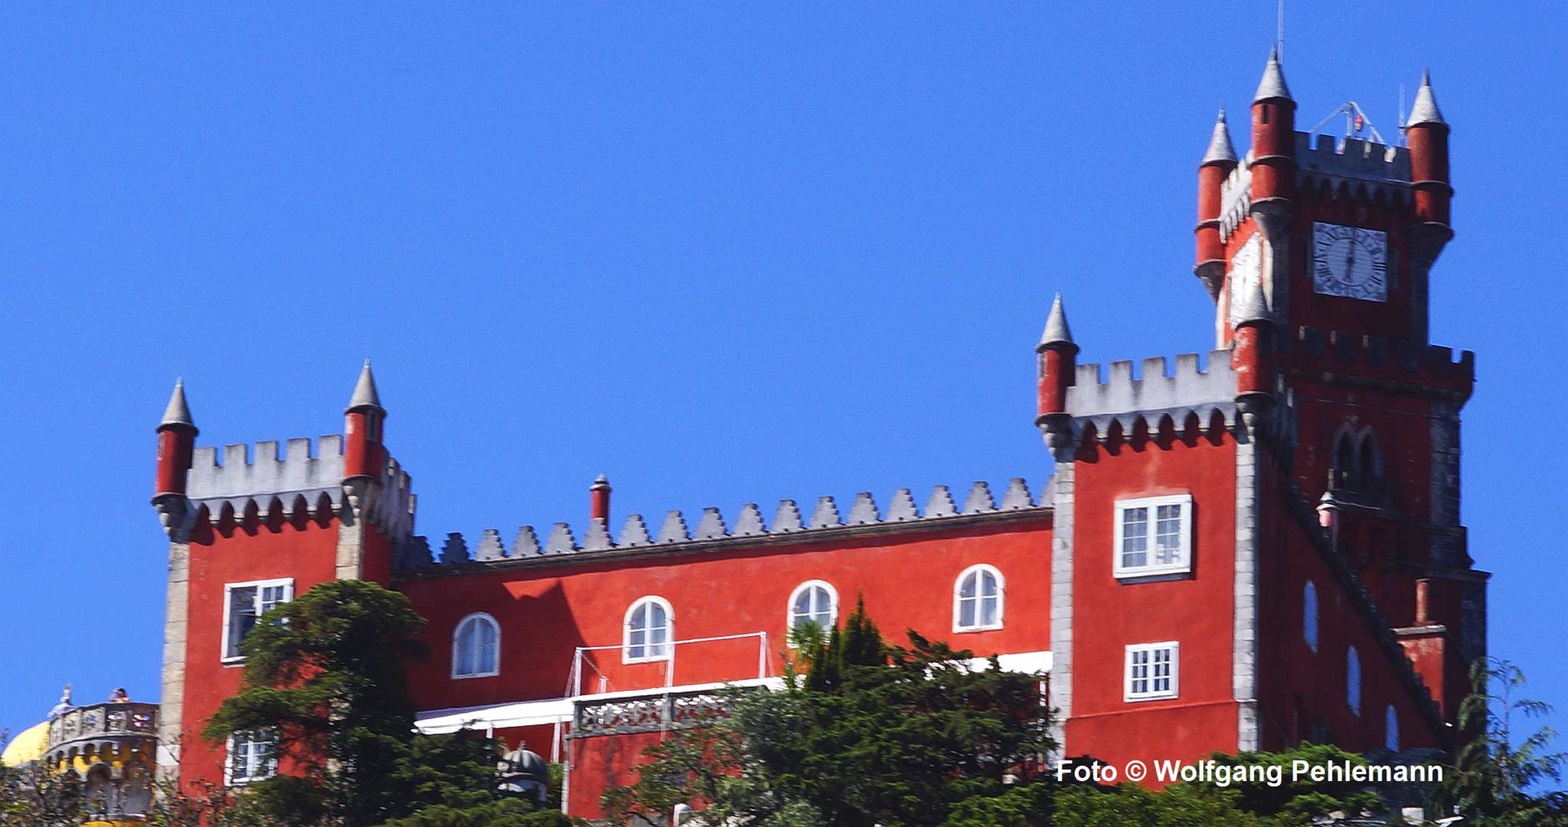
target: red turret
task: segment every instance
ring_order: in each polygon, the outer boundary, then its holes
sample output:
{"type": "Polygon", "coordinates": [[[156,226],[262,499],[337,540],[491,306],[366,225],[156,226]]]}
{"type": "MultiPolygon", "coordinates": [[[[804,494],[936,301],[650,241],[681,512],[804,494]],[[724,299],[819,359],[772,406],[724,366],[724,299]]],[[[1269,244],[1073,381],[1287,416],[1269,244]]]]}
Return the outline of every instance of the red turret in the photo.
{"type": "Polygon", "coordinates": [[[1294,150],[1295,136],[1294,123],[1295,103],[1289,94],[1276,49],[1271,54],[1252,104],[1252,183],[1251,188],[1253,205],[1292,198],[1295,170],[1294,150]]]}
{"type": "Polygon", "coordinates": [[[1067,390],[1075,381],[1078,347],[1073,340],[1066,318],[1062,297],[1059,292],[1055,297],[1042,337],[1036,349],[1038,356],[1038,398],[1036,423],[1045,433],[1047,441],[1054,449],[1071,434],[1071,417],[1067,410],[1067,390]]]}
{"type": "Polygon", "coordinates": [[[158,447],[154,502],[166,497],[184,497],[187,490],[187,474],[191,465],[195,439],[199,432],[192,420],[181,380],[177,379],[173,392],[157,430],[158,436],[158,447]]]}
{"type": "Polygon", "coordinates": [[[360,478],[379,478],[386,459],[383,443],[383,425],[386,413],[381,406],[370,362],[366,360],[346,411],[345,436],[344,481],[360,478]]]}
{"type": "Polygon", "coordinates": [[[1204,283],[1212,298],[1217,296],[1223,281],[1225,266],[1225,252],[1221,232],[1222,191],[1224,182],[1237,166],[1237,158],[1229,133],[1224,109],[1221,108],[1212,132],[1210,144],[1199,166],[1198,222],[1195,228],[1196,242],[1196,261],[1194,271],[1204,283]]]}
{"type": "Polygon", "coordinates": [[[1244,412],[1257,413],[1266,408],[1273,391],[1273,339],[1274,325],[1260,284],[1254,282],[1249,290],[1236,299],[1241,302],[1232,341],[1231,362],[1237,381],[1237,399],[1244,412]]]}
{"type": "Polygon", "coordinates": [[[1405,127],[1406,140],[1409,150],[1416,217],[1420,222],[1448,226],[1450,217],[1450,202],[1453,190],[1450,184],[1448,139],[1449,127],[1441,115],[1431,87],[1429,73],[1425,73],[1405,127]]]}

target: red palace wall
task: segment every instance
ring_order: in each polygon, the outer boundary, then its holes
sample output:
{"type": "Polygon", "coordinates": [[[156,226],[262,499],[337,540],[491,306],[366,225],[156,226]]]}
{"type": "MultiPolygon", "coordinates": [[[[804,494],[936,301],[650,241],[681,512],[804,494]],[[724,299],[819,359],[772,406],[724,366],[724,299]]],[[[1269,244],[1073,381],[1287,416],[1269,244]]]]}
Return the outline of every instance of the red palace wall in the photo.
{"type": "Polygon", "coordinates": [[[295,594],[333,578],[338,528],[335,520],[324,527],[314,519],[301,522],[234,528],[223,532],[206,526],[195,531],[190,542],[190,581],[181,754],[181,778],[189,784],[203,778],[220,783],[224,776],[225,744],[209,742],[201,736],[201,729],[224,699],[239,692],[243,664],[222,663],[225,598],[224,584],[260,580],[293,578],[295,594]]]}
{"type": "MultiPolygon", "coordinates": [[[[435,709],[560,697],[567,691],[574,652],[578,646],[620,646],[627,609],[640,597],[659,596],[671,603],[676,641],[767,632],[767,674],[781,675],[789,598],[797,586],[809,580],[824,580],[838,591],[841,618],[852,610],[858,594],[890,642],[903,642],[906,629],[983,654],[1048,650],[1050,515],[1038,514],[1025,520],[990,521],[959,528],[912,527],[888,534],[814,542],[809,540],[681,554],[654,549],[639,559],[566,560],[450,576],[423,577],[399,585],[429,622],[425,636],[432,655],[413,669],[410,683],[420,708],[435,709]],[[996,567],[1004,577],[1004,626],[1001,630],[953,633],[953,587],[963,570],[981,562],[996,567]],[[452,635],[460,619],[475,611],[492,614],[501,627],[501,668],[498,676],[457,680],[450,678],[452,635]]],[[[753,638],[676,646],[674,684],[687,685],[758,677],[759,640],[753,638]]],[[[605,691],[653,688],[665,683],[664,662],[623,664],[617,650],[595,652],[593,667],[584,667],[583,693],[599,692],[598,675],[606,679],[605,691]]]]}
{"type": "Polygon", "coordinates": [[[1118,763],[1133,759],[1196,759],[1216,750],[1234,750],[1237,742],[1237,711],[1231,690],[1234,586],[1236,459],[1232,439],[1202,436],[1161,447],[1152,442],[1080,448],[1075,468],[1074,569],[1073,712],[1065,727],[1069,752],[1118,763]],[[1189,577],[1161,582],[1118,582],[1113,576],[1115,504],[1116,500],[1190,492],[1193,502],[1193,574],[1189,577]],[[1179,641],[1178,699],[1129,702],[1124,700],[1124,648],[1129,644],[1179,641]]]}

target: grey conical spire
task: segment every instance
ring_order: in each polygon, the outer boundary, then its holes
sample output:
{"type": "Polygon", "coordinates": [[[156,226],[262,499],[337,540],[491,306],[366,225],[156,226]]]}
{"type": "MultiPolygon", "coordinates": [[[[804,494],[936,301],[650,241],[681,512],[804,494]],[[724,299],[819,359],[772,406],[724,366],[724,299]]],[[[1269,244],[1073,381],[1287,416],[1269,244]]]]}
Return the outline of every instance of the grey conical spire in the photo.
{"type": "Polygon", "coordinates": [[[1424,71],[1421,85],[1417,93],[1406,123],[1407,127],[1425,124],[1446,124],[1439,109],[1431,86],[1430,75],[1429,71],[1424,71]]]}
{"type": "Polygon", "coordinates": [[[1037,350],[1056,344],[1064,344],[1073,345],[1074,343],[1066,317],[1062,297],[1059,291],[1055,296],[1041,339],[1038,345],[1037,350]]]}
{"type": "Polygon", "coordinates": [[[347,409],[351,411],[362,408],[373,408],[382,410],[370,360],[366,359],[347,409]]]}
{"type": "Polygon", "coordinates": [[[1208,148],[1200,164],[1205,165],[1224,162],[1235,163],[1237,158],[1229,132],[1223,105],[1219,111],[1208,148]]]}
{"type": "Polygon", "coordinates": [[[1261,282],[1254,280],[1249,289],[1244,290],[1241,296],[1233,297],[1233,301],[1241,302],[1236,308],[1235,316],[1237,326],[1251,322],[1272,322],[1261,282]]]}
{"type": "Polygon", "coordinates": [[[1289,100],[1293,100],[1285,81],[1278,54],[1277,46],[1271,52],[1265,71],[1253,99],[1254,103],[1268,99],[1280,98],[1289,100]]]}
{"type": "Polygon", "coordinates": [[[177,378],[173,391],[159,426],[160,429],[167,426],[182,426],[194,428],[195,426],[191,416],[184,389],[182,378],[177,378]]]}

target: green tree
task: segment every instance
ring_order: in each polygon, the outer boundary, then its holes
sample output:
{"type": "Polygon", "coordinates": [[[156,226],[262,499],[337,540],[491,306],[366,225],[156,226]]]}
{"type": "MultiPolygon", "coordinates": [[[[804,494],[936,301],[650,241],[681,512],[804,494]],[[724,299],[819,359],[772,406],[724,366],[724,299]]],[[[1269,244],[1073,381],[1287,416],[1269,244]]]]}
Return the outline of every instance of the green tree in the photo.
{"type": "Polygon", "coordinates": [[[1533,795],[1530,789],[1548,780],[1560,781],[1568,754],[1550,751],[1557,732],[1544,725],[1520,739],[1516,729],[1530,720],[1549,714],[1552,708],[1543,702],[1517,696],[1526,683],[1520,668],[1505,660],[1486,658],[1473,663],[1470,674],[1472,690],[1459,709],[1460,731],[1476,735],[1459,752],[1455,768],[1443,787],[1443,799],[1474,823],[1502,827],[1535,827],[1539,825],[1568,825],[1568,801],[1561,792],[1533,795]]]}
{"type": "MultiPolygon", "coordinates": [[[[84,786],[75,772],[51,773],[40,762],[32,762],[19,767],[11,767],[0,764],[0,824],[34,827],[78,827],[85,819],[88,809],[84,786]]],[[[5,748],[8,738],[0,731],[0,751],[5,748]]]]}
{"type": "Polygon", "coordinates": [[[165,808],[164,823],[174,827],[183,820],[221,817],[234,827],[248,827],[250,818],[291,827],[368,827],[434,810],[433,818],[472,818],[451,824],[500,825],[498,820],[531,807],[503,800],[497,789],[497,744],[472,732],[432,737],[415,735],[415,708],[407,689],[405,662],[425,655],[416,637],[424,624],[404,595],[365,581],[341,580],[321,584],[264,615],[242,645],[246,658],[241,692],[223,702],[202,733],[215,741],[240,733],[265,732],[275,737],[282,774],[247,786],[243,795],[181,796],[165,808]]]}
{"type": "MultiPolygon", "coordinates": [[[[682,801],[704,805],[708,821],[747,827],[804,827],[815,824],[849,827],[942,825],[956,808],[974,800],[1022,794],[1013,791],[1050,782],[1038,771],[1051,746],[1039,677],[1001,671],[993,657],[986,668],[970,669],[971,654],[909,633],[910,647],[888,647],[860,605],[839,633],[830,632],[824,646],[801,651],[806,673],[780,692],[732,690],[729,714],[700,729],[684,731],[650,750],[651,763],[641,768],[638,783],[608,792],[604,801],[607,813],[624,823],[640,815],[664,815],[682,801]]],[[[1044,824],[1044,813],[1026,824],[1044,824]]]]}

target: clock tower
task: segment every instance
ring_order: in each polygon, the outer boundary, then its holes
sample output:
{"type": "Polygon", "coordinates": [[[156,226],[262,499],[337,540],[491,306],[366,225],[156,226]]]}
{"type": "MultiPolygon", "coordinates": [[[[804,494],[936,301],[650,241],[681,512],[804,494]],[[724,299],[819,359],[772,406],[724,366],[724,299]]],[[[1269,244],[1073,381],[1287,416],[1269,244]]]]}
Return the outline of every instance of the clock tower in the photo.
{"type": "Polygon", "coordinates": [[[1424,77],[1404,128],[1404,146],[1296,132],[1294,101],[1277,54],[1271,54],[1250,108],[1250,149],[1238,159],[1222,111],[1200,165],[1196,273],[1216,303],[1215,340],[1252,379],[1248,410],[1260,420],[1282,469],[1281,493],[1317,503],[1322,523],[1373,598],[1448,717],[1466,692],[1465,665],[1485,652],[1485,574],[1473,569],[1459,515],[1459,414],[1473,387],[1473,355],[1429,344],[1429,273],[1450,237],[1449,127],[1440,113],[1429,76],[1424,77]]]}

